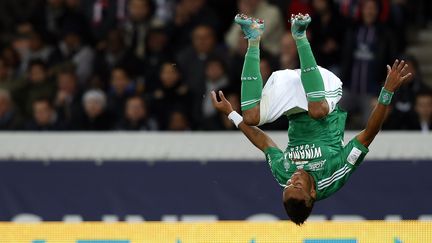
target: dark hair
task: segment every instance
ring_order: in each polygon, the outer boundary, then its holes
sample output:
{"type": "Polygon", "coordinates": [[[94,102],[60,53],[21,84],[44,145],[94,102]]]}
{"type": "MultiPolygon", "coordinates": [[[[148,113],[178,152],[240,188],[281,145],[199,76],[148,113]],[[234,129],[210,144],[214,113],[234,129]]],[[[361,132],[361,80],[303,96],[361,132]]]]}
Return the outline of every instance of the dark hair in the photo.
{"type": "Polygon", "coordinates": [[[150,19],[155,15],[157,7],[154,1],[150,0],[138,0],[144,3],[145,4],[147,4],[149,14],[148,12],[147,20],[148,19],[150,19]]]}
{"type": "Polygon", "coordinates": [[[419,69],[419,64],[417,58],[415,56],[408,54],[404,54],[406,55],[402,55],[397,59],[402,60],[404,60],[406,62],[411,62],[413,64],[413,68],[417,70],[419,69]]]}
{"type": "Polygon", "coordinates": [[[311,213],[314,205],[314,200],[312,199],[311,198],[308,204],[306,200],[301,200],[291,198],[284,202],[284,205],[286,212],[290,219],[292,221],[297,225],[301,225],[304,223],[311,213]]]}
{"type": "Polygon", "coordinates": [[[208,60],[206,61],[205,65],[207,66],[211,63],[215,63],[213,62],[219,63],[224,71],[225,73],[227,70],[227,66],[225,62],[222,58],[215,56],[210,56],[208,60]]]}
{"type": "Polygon", "coordinates": [[[211,34],[213,38],[216,38],[216,31],[215,27],[211,26],[213,25],[207,24],[201,24],[197,25],[197,26],[193,28],[193,30],[191,34],[191,36],[193,36],[196,30],[200,28],[204,28],[210,31],[210,35],[211,34]]]}
{"type": "Polygon", "coordinates": [[[116,70],[123,72],[128,78],[132,78],[131,77],[130,71],[129,71],[126,66],[122,65],[118,65],[114,66],[111,70],[111,73],[115,71],[116,70]]]}
{"type": "Polygon", "coordinates": [[[30,60],[30,61],[28,65],[28,70],[29,70],[34,66],[38,66],[42,67],[46,72],[47,66],[47,65],[43,60],[39,59],[34,59],[30,60]]]}
{"type": "Polygon", "coordinates": [[[147,104],[146,105],[146,101],[142,96],[136,95],[132,95],[134,96],[131,96],[127,98],[127,102],[131,100],[137,99],[140,100],[140,101],[145,108],[147,104]]]}
{"type": "Polygon", "coordinates": [[[418,97],[429,96],[427,97],[432,97],[432,91],[431,89],[427,89],[427,88],[423,90],[416,93],[416,98],[418,97]]]}
{"type": "Polygon", "coordinates": [[[35,99],[35,101],[34,99],[32,103],[33,105],[37,103],[46,103],[51,109],[52,107],[52,103],[50,99],[46,97],[39,97],[35,99]]]}
{"type": "Polygon", "coordinates": [[[66,65],[62,65],[57,71],[56,69],[56,73],[57,75],[64,74],[74,76],[76,77],[76,67],[74,65],[64,64],[66,65]]]}

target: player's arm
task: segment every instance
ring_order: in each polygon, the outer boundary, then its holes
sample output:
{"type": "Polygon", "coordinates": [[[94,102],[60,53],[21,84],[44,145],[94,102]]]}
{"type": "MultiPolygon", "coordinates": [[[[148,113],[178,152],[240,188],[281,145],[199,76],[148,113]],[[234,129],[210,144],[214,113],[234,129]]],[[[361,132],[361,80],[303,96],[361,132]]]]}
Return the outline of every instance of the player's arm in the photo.
{"type": "Polygon", "coordinates": [[[213,106],[220,112],[231,118],[236,125],[251,142],[259,149],[264,152],[268,147],[277,147],[277,146],[270,137],[266,134],[260,129],[254,126],[249,126],[244,123],[240,115],[234,111],[230,103],[224,96],[223,92],[221,91],[218,92],[221,101],[218,102],[216,92],[212,91],[211,95],[213,106]]]}
{"type": "Polygon", "coordinates": [[[357,140],[365,146],[368,147],[372,142],[380,130],[382,125],[385,120],[385,115],[390,106],[391,97],[396,90],[400,87],[403,82],[411,77],[411,73],[405,74],[406,70],[408,66],[403,60],[401,61],[396,60],[391,68],[388,64],[387,67],[387,77],[376,106],[372,112],[370,116],[365,129],[361,133],[357,135],[357,140]]]}

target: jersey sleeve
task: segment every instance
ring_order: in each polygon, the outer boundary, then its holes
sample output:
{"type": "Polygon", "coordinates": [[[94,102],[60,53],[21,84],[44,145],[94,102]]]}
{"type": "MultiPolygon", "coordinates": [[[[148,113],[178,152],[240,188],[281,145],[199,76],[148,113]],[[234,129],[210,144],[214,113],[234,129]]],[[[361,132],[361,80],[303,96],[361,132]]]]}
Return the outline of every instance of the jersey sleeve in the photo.
{"type": "Polygon", "coordinates": [[[281,187],[285,187],[287,181],[291,175],[292,173],[292,169],[290,164],[288,160],[286,160],[285,156],[283,152],[283,151],[278,148],[274,147],[268,147],[264,152],[266,157],[266,161],[267,161],[270,167],[272,173],[275,179],[281,187]]]}
{"type": "Polygon", "coordinates": [[[354,138],[337,154],[333,157],[331,159],[336,161],[332,161],[336,165],[332,171],[328,173],[328,175],[320,180],[316,183],[317,195],[317,199],[320,200],[328,197],[336,192],[347,182],[349,178],[355,170],[362,162],[369,151],[368,149],[357,140],[357,138],[354,138]]]}

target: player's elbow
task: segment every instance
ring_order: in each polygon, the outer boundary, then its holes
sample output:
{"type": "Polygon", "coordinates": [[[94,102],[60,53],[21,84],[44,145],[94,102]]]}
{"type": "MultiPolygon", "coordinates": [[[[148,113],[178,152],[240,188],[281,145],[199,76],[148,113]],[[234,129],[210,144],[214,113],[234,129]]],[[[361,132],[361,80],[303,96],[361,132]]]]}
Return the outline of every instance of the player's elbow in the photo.
{"type": "Polygon", "coordinates": [[[243,119],[243,121],[246,125],[251,126],[257,126],[259,123],[259,116],[258,118],[254,116],[244,116],[243,119]]]}
{"type": "Polygon", "coordinates": [[[251,126],[256,126],[259,124],[260,120],[260,113],[259,106],[256,106],[251,109],[245,110],[243,112],[243,121],[246,125],[251,126]]]}

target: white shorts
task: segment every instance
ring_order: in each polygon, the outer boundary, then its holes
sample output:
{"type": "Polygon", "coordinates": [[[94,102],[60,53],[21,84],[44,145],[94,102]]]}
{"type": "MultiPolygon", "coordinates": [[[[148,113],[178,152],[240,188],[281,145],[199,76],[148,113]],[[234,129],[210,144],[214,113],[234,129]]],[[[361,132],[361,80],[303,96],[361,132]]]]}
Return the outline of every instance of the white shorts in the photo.
{"type": "MultiPolygon", "coordinates": [[[[271,123],[283,115],[289,115],[306,111],[308,110],[308,103],[304,89],[301,81],[299,69],[293,70],[287,69],[274,72],[272,74],[269,78],[263,89],[260,104],[260,125],[267,123],[271,123]]],[[[338,77],[328,70],[319,66],[319,70],[323,79],[325,90],[325,98],[329,106],[329,113],[333,111],[342,96],[342,82],[338,77]]]]}

